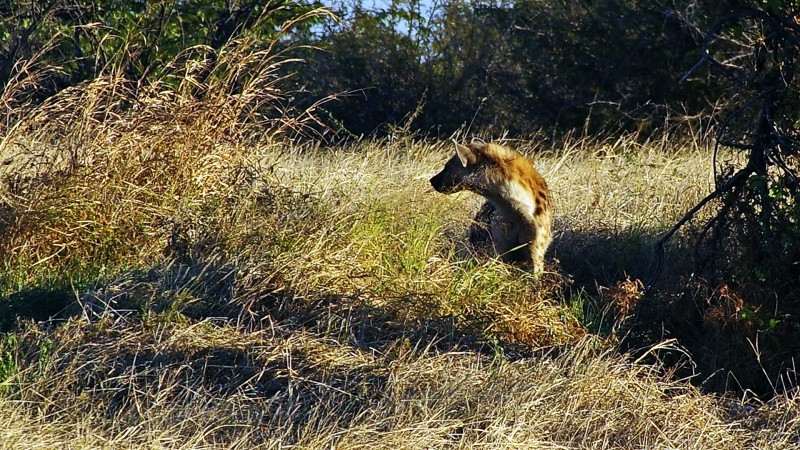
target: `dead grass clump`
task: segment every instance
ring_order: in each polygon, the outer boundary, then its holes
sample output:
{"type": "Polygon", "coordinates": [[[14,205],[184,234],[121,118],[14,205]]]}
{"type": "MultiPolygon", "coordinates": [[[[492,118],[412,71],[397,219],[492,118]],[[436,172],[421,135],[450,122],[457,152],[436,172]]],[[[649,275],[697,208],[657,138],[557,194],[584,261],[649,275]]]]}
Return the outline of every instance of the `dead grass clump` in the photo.
{"type": "Polygon", "coordinates": [[[6,427],[16,446],[51,440],[57,445],[80,441],[84,447],[106,446],[116,448],[165,447],[169,448],[233,446],[237,448],[249,448],[271,442],[293,441],[292,426],[300,426],[315,404],[317,396],[327,393],[335,397],[340,418],[349,409],[341,390],[348,384],[365,387],[373,380],[370,357],[332,346],[301,333],[281,334],[252,333],[242,334],[231,328],[206,322],[184,325],[156,320],[140,323],[117,319],[90,324],[74,322],[65,325],[49,336],[51,353],[44,355],[16,355],[24,369],[10,376],[6,383],[27,379],[20,389],[3,397],[3,421],[18,424],[13,432],[6,427]],[[39,406],[13,419],[5,414],[15,410],[14,403],[39,406]],[[39,423],[44,429],[30,435],[18,434],[20,421],[25,429],[39,423]],[[60,432],[45,425],[54,422],[61,424],[60,432]],[[363,365],[356,362],[355,357],[362,358],[363,365]]]}
{"type": "Polygon", "coordinates": [[[779,396],[771,401],[756,408],[735,403],[735,415],[747,430],[755,433],[753,448],[768,450],[786,448],[796,448],[800,443],[800,400],[795,393],[779,396]]]}
{"type": "Polygon", "coordinates": [[[601,297],[601,301],[612,306],[615,312],[617,322],[625,322],[639,307],[644,295],[644,286],[640,280],[628,280],[616,282],[611,288],[601,287],[598,289],[601,297]]]}
{"type": "MultiPolygon", "coordinates": [[[[248,158],[250,143],[256,135],[265,142],[303,130],[310,117],[307,111],[292,111],[285,101],[287,94],[279,68],[294,61],[279,47],[280,34],[264,49],[264,43],[248,38],[234,39],[217,52],[205,47],[189,49],[164,69],[161,76],[145,85],[135,85],[123,77],[124,71],[112,68],[86,84],[66,89],[37,106],[28,105],[23,115],[12,111],[15,122],[4,129],[0,149],[4,166],[0,167],[0,229],[4,230],[0,246],[7,283],[23,286],[44,278],[83,280],[111,267],[147,266],[172,244],[179,245],[188,222],[204,228],[223,229],[236,219],[234,210],[256,177],[255,161],[248,158]]],[[[285,24],[288,30],[296,21],[285,24]]]]}
{"type": "MultiPolygon", "coordinates": [[[[728,285],[721,286],[706,299],[707,304],[703,314],[703,322],[718,329],[720,333],[729,332],[742,332],[741,327],[752,329],[752,321],[742,315],[745,306],[745,302],[740,295],[728,285]]],[[[747,334],[752,336],[752,332],[747,334]]]]}
{"type": "Polygon", "coordinates": [[[76,168],[55,183],[30,185],[25,191],[13,193],[15,201],[11,207],[15,212],[2,243],[6,263],[28,270],[17,274],[19,284],[24,285],[37,277],[37,268],[44,266],[49,273],[57,273],[66,279],[85,279],[103,268],[140,266],[145,267],[166,252],[185,259],[191,252],[186,247],[190,239],[194,247],[210,244],[205,241],[221,238],[211,234],[230,227],[235,220],[235,206],[243,201],[242,188],[251,184],[253,176],[243,163],[244,156],[234,148],[211,147],[203,150],[186,147],[155,148],[143,145],[109,149],[96,157],[91,164],[76,168]]]}
{"type": "MultiPolygon", "coordinates": [[[[448,354],[397,362],[393,365],[387,395],[373,412],[354,426],[338,433],[336,444],[338,448],[359,448],[366,446],[377,448],[473,448],[483,446],[502,448],[737,448],[747,442],[743,431],[723,421],[720,411],[711,400],[684,386],[662,382],[647,369],[632,367],[608,355],[587,357],[585,343],[557,358],[534,359],[507,364],[478,359],[469,355],[448,354]]],[[[314,444],[330,446],[328,439],[319,439],[314,444]]]]}
{"type": "Polygon", "coordinates": [[[716,392],[740,392],[744,395],[754,394],[764,399],[782,396],[797,389],[797,381],[794,368],[797,340],[785,338],[797,336],[797,330],[789,315],[776,315],[776,304],[764,308],[764,301],[770,298],[761,291],[743,289],[732,283],[713,287],[703,280],[688,280],[680,289],[676,288],[674,292],[661,292],[645,307],[641,323],[636,326],[638,332],[644,331],[649,322],[657,321],[663,328],[662,336],[677,339],[691,355],[695,365],[694,373],[696,382],[701,383],[704,389],[716,392]]]}

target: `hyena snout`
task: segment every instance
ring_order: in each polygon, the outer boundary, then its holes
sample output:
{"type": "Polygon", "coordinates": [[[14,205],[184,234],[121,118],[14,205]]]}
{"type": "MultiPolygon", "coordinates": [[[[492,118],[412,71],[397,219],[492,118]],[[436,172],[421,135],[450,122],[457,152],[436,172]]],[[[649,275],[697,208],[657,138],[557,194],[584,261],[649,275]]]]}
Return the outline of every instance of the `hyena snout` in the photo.
{"type": "Polygon", "coordinates": [[[438,192],[447,194],[451,191],[450,187],[445,182],[445,172],[440,172],[429,180],[432,187],[438,192]]]}
{"type": "Polygon", "coordinates": [[[455,193],[464,189],[463,184],[464,181],[459,174],[454,174],[452,170],[449,171],[447,167],[429,180],[433,188],[438,192],[445,194],[455,193]]]}

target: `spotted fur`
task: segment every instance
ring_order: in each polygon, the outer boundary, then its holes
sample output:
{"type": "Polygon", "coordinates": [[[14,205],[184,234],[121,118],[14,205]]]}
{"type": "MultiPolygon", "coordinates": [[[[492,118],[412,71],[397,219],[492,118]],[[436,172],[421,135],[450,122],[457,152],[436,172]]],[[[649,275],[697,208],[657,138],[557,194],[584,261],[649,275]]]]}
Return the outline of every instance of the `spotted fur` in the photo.
{"type": "Polygon", "coordinates": [[[544,179],[534,168],[530,160],[515,150],[497,144],[474,142],[467,145],[456,145],[456,154],[446,164],[443,170],[431,179],[430,183],[436,191],[447,194],[468,190],[484,197],[486,201],[476,217],[475,224],[470,231],[470,241],[477,246],[486,241],[504,261],[530,266],[536,275],[543,271],[545,253],[551,241],[553,219],[550,193],[544,179]]]}

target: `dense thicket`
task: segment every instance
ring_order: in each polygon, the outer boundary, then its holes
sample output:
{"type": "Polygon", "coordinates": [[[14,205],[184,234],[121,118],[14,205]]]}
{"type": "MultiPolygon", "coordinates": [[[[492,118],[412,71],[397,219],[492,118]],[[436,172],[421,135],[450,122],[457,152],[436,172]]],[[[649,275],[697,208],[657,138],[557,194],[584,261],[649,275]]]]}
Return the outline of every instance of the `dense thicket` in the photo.
{"type": "Polygon", "coordinates": [[[308,57],[310,63],[300,78],[310,92],[331,94],[349,91],[350,95],[327,107],[348,130],[366,134],[385,124],[397,123],[416,111],[412,125],[421,130],[449,133],[465,123],[479,129],[490,127],[497,132],[525,133],[542,128],[568,129],[585,126],[588,117],[592,128],[635,127],[642,121],[656,124],[672,113],[692,114],[707,107],[709,83],[699,79],[679,88],[676,80],[697,55],[700,36],[690,24],[710,11],[706,8],[651,2],[605,0],[590,2],[559,1],[545,2],[528,0],[487,2],[457,0],[425,7],[415,0],[397,0],[384,9],[368,10],[359,4],[337,6],[342,22],[331,22],[314,29],[309,41],[328,50],[308,57]]]}
{"type": "MultiPolygon", "coordinates": [[[[679,85],[680,76],[698,59],[705,29],[714,20],[741,2],[764,6],[775,2],[673,0],[667,1],[612,0],[576,1],[499,0],[495,1],[451,0],[440,2],[401,0],[374,3],[357,0],[328,4],[339,17],[304,22],[281,40],[281,45],[308,44],[295,54],[307,62],[299,69],[291,67],[298,92],[295,99],[311,104],[322,98],[337,96],[337,100],[326,104],[328,127],[339,135],[387,132],[399,124],[445,136],[466,125],[498,134],[507,131],[519,135],[542,129],[636,130],[662,126],[666,118],[696,118],[711,111],[723,92],[705,70],[679,85]]],[[[73,0],[8,0],[0,6],[0,86],[21,80],[11,78],[37,73],[36,92],[28,99],[13,99],[7,108],[28,100],[39,101],[60,90],[112,71],[131,80],[132,86],[154,76],[187,50],[200,51],[206,46],[216,51],[238,36],[272,37],[288,18],[321,5],[315,1],[136,0],[132,2],[73,0]],[[52,69],[45,74],[13,67],[38,64],[52,69]]]]}
{"type": "MultiPolygon", "coordinates": [[[[474,130],[490,129],[496,134],[507,131],[520,136],[540,129],[604,131],[645,130],[663,126],[667,118],[671,124],[689,121],[692,125],[708,127],[721,100],[724,104],[728,81],[712,76],[707,67],[679,83],[681,76],[700,58],[705,32],[717,18],[746,5],[789,14],[787,2],[751,1],[706,2],[695,0],[648,1],[626,0],[567,1],[507,0],[490,1],[456,0],[429,3],[416,0],[394,0],[382,7],[366,8],[366,2],[342,2],[334,7],[341,21],[329,21],[311,29],[303,39],[324,52],[307,53],[308,64],[300,75],[301,85],[314,94],[349,94],[328,106],[331,115],[348,130],[355,133],[386,132],[385,126],[409,121],[413,128],[447,135],[467,123],[474,130]]],[[[723,64],[745,60],[753,46],[729,34],[714,45],[724,53],[723,64]]]]}
{"type": "MultiPolygon", "coordinates": [[[[704,35],[701,56],[684,77],[694,76],[703,67],[726,88],[720,98],[714,160],[717,188],[686,215],[687,220],[709,201],[717,207],[698,228],[695,249],[695,276],[704,286],[722,286],[697,308],[705,316],[701,327],[704,343],[690,350],[695,354],[711,354],[713,358],[728,359],[730,366],[760,368],[769,380],[771,390],[782,382],[800,349],[800,245],[800,137],[797,127],[800,117],[796,74],[800,58],[800,27],[797,4],[790,2],[762,2],[762,8],[743,6],[727,11],[710,24],[704,35]],[[721,307],[736,313],[740,327],[723,326],[720,334],[705,319],[719,313],[721,307]],[[723,355],[718,349],[726,348],[729,342],[739,346],[740,350],[723,355]],[[752,348],[757,357],[757,365],[742,358],[752,348]]],[[[672,231],[661,240],[668,239],[672,231]]]]}

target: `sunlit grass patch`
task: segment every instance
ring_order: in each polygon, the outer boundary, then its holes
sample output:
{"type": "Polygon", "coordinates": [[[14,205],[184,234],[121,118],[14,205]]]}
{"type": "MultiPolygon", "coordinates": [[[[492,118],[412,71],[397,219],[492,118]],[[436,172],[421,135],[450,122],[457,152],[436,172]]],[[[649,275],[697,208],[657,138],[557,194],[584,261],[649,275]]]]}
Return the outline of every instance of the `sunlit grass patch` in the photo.
{"type": "MultiPolygon", "coordinates": [[[[533,155],[540,167],[569,163],[574,174],[552,174],[551,188],[559,194],[560,240],[554,250],[562,262],[549,261],[550,272],[538,280],[518,268],[466,251],[466,230],[479,202],[469,195],[442,197],[431,190],[426,181],[447,156],[447,150],[410,140],[408,147],[384,142],[363,143],[351,150],[305,149],[267,145],[229,149],[234,164],[213,165],[211,187],[183,179],[182,195],[160,183],[162,199],[142,197],[122,208],[96,207],[95,213],[148,225],[159,213],[174,220],[148,234],[119,234],[141,243],[135,252],[106,240],[118,262],[74,290],[69,320],[41,328],[25,322],[4,348],[0,364],[10,389],[0,400],[0,421],[6,425],[4,435],[14,444],[75,442],[85,447],[135,448],[180,446],[246,448],[261,445],[293,445],[303,448],[417,447],[468,448],[483,445],[504,448],[547,446],[577,448],[616,447],[679,448],[684,445],[721,449],[765,443],[739,421],[729,418],[722,402],[670,377],[665,367],[635,364],[614,352],[615,310],[588,287],[571,285],[563,260],[579,257],[612,270],[615,259],[595,258],[569,230],[591,233],[618,226],[622,239],[598,242],[597,254],[636,243],[628,225],[636,221],[658,228],[678,204],[634,218],[637,209],[604,185],[596,187],[607,207],[622,211],[616,215],[588,206],[583,195],[570,196],[604,160],[581,156],[533,155]]],[[[776,449],[791,441],[794,414],[763,416],[775,428],[776,449]]],[[[92,242],[93,233],[75,233],[76,242],[92,242]]]]}

